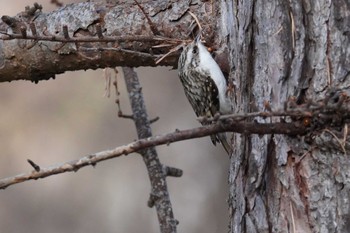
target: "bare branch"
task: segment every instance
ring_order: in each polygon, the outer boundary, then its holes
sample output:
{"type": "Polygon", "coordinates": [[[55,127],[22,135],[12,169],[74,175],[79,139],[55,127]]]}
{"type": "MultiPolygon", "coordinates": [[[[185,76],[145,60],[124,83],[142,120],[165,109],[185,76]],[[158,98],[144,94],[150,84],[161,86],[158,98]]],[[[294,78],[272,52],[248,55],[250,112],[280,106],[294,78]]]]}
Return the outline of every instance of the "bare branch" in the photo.
{"type": "MultiPolygon", "coordinates": [[[[184,41],[172,38],[168,38],[157,36],[145,36],[141,35],[123,36],[104,36],[100,39],[101,35],[97,37],[89,36],[91,37],[86,37],[72,38],[65,35],[69,31],[65,32],[63,31],[69,29],[63,29],[62,32],[65,36],[49,36],[29,35],[23,36],[23,34],[10,34],[4,31],[0,31],[1,36],[0,39],[4,41],[11,40],[20,39],[27,40],[48,41],[52,42],[73,43],[79,43],[88,42],[92,43],[101,42],[122,42],[129,41],[146,42],[163,41],[177,43],[184,41]]],[[[66,27],[68,25],[63,25],[66,27]]]]}
{"type": "MultiPolygon", "coordinates": [[[[55,74],[59,74],[67,71],[122,66],[133,66],[131,67],[166,65],[176,67],[179,53],[177,50],[164,57],[172,48],[188,40],[189,29],[183,26],[188,24],[191,20],[190,16],[177,11],[171,7],[171,2],[168,8],[164,9],[157,8],[157,1],[142,2],[142,6],[124,1],[119,4],[112,5],[102,2],[85,2],[67,5],[48,13],[43,13],[39,4],[13,17],[3,16],[0,22],[0,82],[23,79],[35,82],[52,78],[55,74]],[[159,64],[154,62],[161,57],[163,58],[159,64]],[[151,27],[145,27],[147,20],[151,27]]],[[[208,14],[198,14],[199,19],[205,26],[208,32],[215,32],[213,24],[209,23],[213,20],[208,14]]],[[[190,6],[189,2],[183,0],[182,7],[196,13],[209,3],[199,2],[190,6]]]]}
{"type": "Polygon", "coordinates": [[[7,178],[0,180],[0,189],[4,189],[9,186],[29,180],[34,180],[66,172],[75,172],[83,167],[92,165],[94,166],[99,162],[136,152],[152,147],[160,145],[168,145],[173,142],[203,137],[221,132],[236,132],[248,134],[262,134],[266,133],[275,134],[303,135],[308,131],[304,126],[297,123],[271,123],[267,124],[253,123],[248,123],[232,121],[227,123],[219,123],[186,130],[176,130],[174,132],[163,135],[154,136],[143,139],[141,139],[123,146],[120,146],[114,149],[100,152],[83,157],[77,160],[74,160],[46,168],[41,168],[39,172],[34,171],[7,178]]]}
{"type": "Polygon", "coordinates": [[[247,119],[248,118],[254,118],[259,117],[263,118],[274,117],[311,117],[313,113],[306,111],[301,111],[297,110],[291,111],[285,111],[281,110],[283,111],[267,112],[257,112],[237,114],[237,113],[233,114],[221,115],[222,116],[208,118],[204,117],[197,117],[198,121],[203,122],[208,122],[220,120],[230,119],[238,121],[242,121],[247,119]]]}
{"type": "Polygon", "coordinates": [[[211,123],[212,122],[228,120],[228,119],[236,121],[248,121],[252,119],[265,118],[272,118],[278,121],[284,121],[293,122],[300,121],[305,127],[309,127],[315,129],[322,129],[328,126],[345,128],[343,138],[346,138],[347,132],[347,124],[350,120],[350,96],[348,92],[349,91],[331,90],[324,99],[321,99],[317,101],[307,100],[306,103],[298,105],[292,97],[284,104],[285,106],[284,110],[261,112],[243,113],[239,114],[217,115],[211,118],[201,117],[196,118],[201,122],[211,123]]]}
{"type": "MultiPolygon", "coordinates": [[[[176,233],[176,228],[177,222],[174,216],[167,186],[166,177],[168,173],[167,169],[164,169],[158,157],[155,147],[150,147],[139,152],[141,154],[148,171],[149,178],[151,183],[151,197],[157,196],[157,199],[150,199],[149,203],[155,206],[157,212],[160,228],[162,233],[176,233]]],[[[143,97],[141,85],[140,84],[136,72],[131,68],[127,67],[123,67],[124,76],[130,100],[133,113],[133,118],[139,139],[153,136],[152,135],[150,124],[143,97]]]]}

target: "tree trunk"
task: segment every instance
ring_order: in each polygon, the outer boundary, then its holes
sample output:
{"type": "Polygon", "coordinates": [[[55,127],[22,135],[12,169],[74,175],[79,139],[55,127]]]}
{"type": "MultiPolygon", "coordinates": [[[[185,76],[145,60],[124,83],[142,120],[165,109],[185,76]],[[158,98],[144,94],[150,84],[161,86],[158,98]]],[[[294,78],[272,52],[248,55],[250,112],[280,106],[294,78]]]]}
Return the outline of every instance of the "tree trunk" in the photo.
{"type": "MultiPolygon", "coordinates": [[[[221,1],[222,15],[226,16],[221,33],[229,38],[229,49],[231,57],[231,78],[235,84],[234,103],[236,112],[264,111],[267,101],[273,110],[284,108],[284,104],[291,97],[295,99],[297,104],[302,104],[309,100],[317,101],[330,95],[339,89],[345,91],[349,86],[350,56],[349,43],[350,5],[346,0],[332,1],[304,1],[300,0],[284,1],[221,1]]],[[[292,137],[277,135],[234,135],[232,141],[234,147],[229,174],[230,193],[229,200],[230,218],[230,232],[350,232],[349,205],[349,172],[350,160],[339,145],[342,138],[336,142],[335,134],[342,131],[342,128],[332,128],[333,136],[326,130],[310,132],[311,137],[292,137]]],[[[275,119],[260,119],[259,122],[277,121],[275,119]]]]}

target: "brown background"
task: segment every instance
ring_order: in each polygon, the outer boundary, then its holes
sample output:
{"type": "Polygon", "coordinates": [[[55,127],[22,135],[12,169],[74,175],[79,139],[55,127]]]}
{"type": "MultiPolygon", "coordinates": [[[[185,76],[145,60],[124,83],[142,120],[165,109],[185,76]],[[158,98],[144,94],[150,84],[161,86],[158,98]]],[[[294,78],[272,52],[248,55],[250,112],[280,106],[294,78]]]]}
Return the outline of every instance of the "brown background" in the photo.
{"type": "MultiPolygon", "coordinates": [[[[117,118],[114,91],[110,98],[103,97],[105,84],[102,70],[71,72],[57,76],[56,80],[41,82],[36,85],[26,81],[20,81],[9,83],[0,83],[0,177],[3,178],[32,170],[25,159],[31,159],[43,167],[78,158],[82,156],[128,143],[136,138],[136,133],[133,123],[129,120],[117,118]]],[[[135,154],[100,163],[95,167],[84,168],[76,173],[63,174],[36,181],[32,181],[13,186],[0,191],[0,232],[48,232],[52,233],[65,232],[83,233],[108,232],[134,233],[143,232],[159,232],[155,210],[146,207],[150,189],[147,174],[141,158],[135,154]]],[[[209,138],[204,138],[157,147],[162,163],[183,169],[184,175],[181,179],[169,178],[168,182],[175,215],[180,222],[177,232],[202,233],[227,232],[228,212],[226,202],[228,190],[227,185],[228,158],[222,148],[213,146],[209,138]]],[[[150,117],[160,116],[160,120],[153,125],[153,134],[159,134],[199,126],[194,114],[185,97],[176,73],[168,68],[138,68],[150,117]]],[[[23,10],[26,5],[32,5],[34,0],[9,1],[0,0],[0,14],[12,16],[23,10]]],[[[119,76],[122,108],[125,114],[130,113],[129,103],[121,77],[119,76]]],[[[44,13],[56,9],[48,0],[36,1],[44,6],[44,13]]],[[[75,2],[66,0],[61,2],[70,3],[75,2]]]]}

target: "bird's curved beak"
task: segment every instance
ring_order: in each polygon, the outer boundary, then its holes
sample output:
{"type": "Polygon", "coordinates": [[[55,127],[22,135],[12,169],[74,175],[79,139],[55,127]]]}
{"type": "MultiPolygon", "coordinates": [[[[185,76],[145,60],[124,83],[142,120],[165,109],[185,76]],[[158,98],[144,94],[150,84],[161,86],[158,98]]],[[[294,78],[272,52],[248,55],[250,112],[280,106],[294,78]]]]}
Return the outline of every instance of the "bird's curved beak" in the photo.
{"type": "Polygon", "coordinates": [[[202,30],[200,29],[198,32],[198,33],[194,40],[196,44],[197,43],[200,42],[202,30]]]}

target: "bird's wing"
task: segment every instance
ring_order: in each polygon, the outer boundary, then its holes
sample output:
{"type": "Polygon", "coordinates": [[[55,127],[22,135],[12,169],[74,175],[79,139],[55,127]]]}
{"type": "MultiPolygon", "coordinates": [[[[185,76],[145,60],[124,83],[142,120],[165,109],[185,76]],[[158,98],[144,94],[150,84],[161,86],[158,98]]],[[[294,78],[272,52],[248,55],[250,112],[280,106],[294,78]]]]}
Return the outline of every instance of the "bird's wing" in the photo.
{"type": "Polygon", "coordinates": [[[190,86],[186,93],[189,100],[197,116],[208,117],[212,117],[219,111],[220,107],[219,101],[218,90],[213,79],[209,75],[209,73],[192,71],[190,75],[193,79],[189,86],[190,86]]]}
{"type": "MultiPolygon", "coordinates": [[[[194,71],[188,74],[192,79],[189,79],[184,76],[179,76],[184,85],[185,89],[185,93],[197,116],[208,117],[212,117],[219,112],[220,106],[219,98],[218,93],[218,89],[214,81],[210,76],[208,72],[208,74],[194,71]]],[[[215,146],[217,142],[222,144],[224,148],[229,155],[231,148],[226,138],[226,133],[219,133],[221,134],[212,135],[210,136],[212,141],[215,146]]]]}
{"type": "Polygon", "coordinates": [[[206,116],[208,116],[212,117],[217,113],[219,112],[220,106],[219,100],[218,89],[213,79],[208,76],[207,76],[205,80],[205,96],[209,97],[208,98],[208,102],[207,105],[209,108],[207,111],[206,116]]]}

